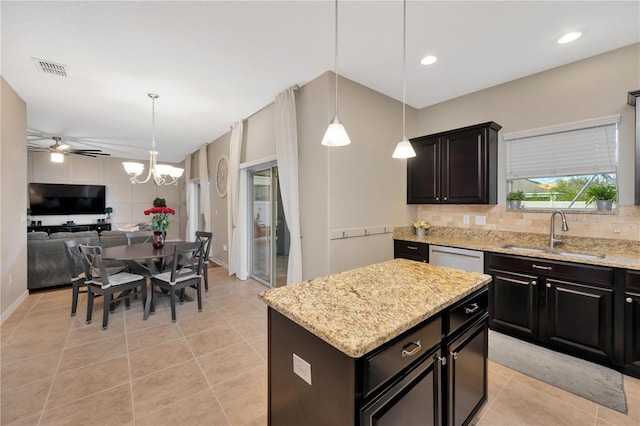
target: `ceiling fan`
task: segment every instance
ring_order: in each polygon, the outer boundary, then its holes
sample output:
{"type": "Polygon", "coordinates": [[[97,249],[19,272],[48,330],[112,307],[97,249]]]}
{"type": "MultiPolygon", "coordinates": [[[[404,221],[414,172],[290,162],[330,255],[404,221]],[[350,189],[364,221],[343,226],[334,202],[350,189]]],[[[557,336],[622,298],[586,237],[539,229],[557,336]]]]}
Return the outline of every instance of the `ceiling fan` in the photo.
{"type": "Polygon", "coordinates": [[[57,136],[46,137],[36,134],[28,134],[28,136],[33,138],[27,140],[27,147],[30,152],[51,152],[51,160],[55,162],[63,162],[63,156],[68,154],[81,155],[91,157],[110,156],[110,154],[102,152],[102,149],[72,149],[70,145],[63,142],[61,137],[57,136]],[[41,140],[47,140],[51,139],[55,142],[48,147],[39,145],[33,142],[41,140]]]}

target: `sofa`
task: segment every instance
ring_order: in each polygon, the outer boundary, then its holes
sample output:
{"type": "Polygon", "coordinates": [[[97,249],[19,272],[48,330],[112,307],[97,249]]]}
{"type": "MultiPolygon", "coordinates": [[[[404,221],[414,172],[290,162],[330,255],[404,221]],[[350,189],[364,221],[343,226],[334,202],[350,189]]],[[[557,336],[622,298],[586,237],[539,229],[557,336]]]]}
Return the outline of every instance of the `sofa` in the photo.
{"type": "MultiPolygon", "coordinates": [[[[74,232],[76,233],[66,232],[53,233],[49,235],[45,232],[31,232],[27,234],[28,272],[28,290],[31,291],[71,284],[71,271],[67,249],[65,241],[74,240],[81,244],[94,245],[99,245],[103,248],[127,244],[127,239],[124,231],[103,231],[99,234],[95,231],[74,232]]],[[[105,266],[116,266],[117,261],[105,261],[105,266]]]]}

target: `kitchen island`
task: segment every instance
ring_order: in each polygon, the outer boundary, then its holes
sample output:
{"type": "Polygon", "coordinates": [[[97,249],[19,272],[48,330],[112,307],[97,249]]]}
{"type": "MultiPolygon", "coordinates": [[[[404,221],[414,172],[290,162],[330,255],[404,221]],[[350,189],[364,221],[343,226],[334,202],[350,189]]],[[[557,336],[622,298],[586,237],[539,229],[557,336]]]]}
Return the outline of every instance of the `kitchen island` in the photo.
{"type": "Polygon", "coordinates": [[[384,262],[263,292],[260,296],[269,307],[269,425],[306,424],[356,425],[381,424],[466,424],[486,401],[487,311],[487,287],[490,276],[400,259],[384,262]]]}

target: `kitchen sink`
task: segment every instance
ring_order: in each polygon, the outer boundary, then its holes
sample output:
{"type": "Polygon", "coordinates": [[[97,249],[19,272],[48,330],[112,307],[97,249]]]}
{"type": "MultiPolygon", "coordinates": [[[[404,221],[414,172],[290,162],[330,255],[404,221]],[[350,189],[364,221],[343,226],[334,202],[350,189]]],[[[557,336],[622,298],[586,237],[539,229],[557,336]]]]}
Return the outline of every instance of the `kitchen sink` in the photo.
{"type": "Polygon", "coordinates": [[[603,254],[595,254],[572,252],[566,251],[562,251],[555,249],[547,249],[530,247],[513,245],[504,245],[503,248],[527,253],[550,254],[556,255],[576,258],[581,259],[589,259],[593,260],[602,259],[606,256],[603,254]]]}

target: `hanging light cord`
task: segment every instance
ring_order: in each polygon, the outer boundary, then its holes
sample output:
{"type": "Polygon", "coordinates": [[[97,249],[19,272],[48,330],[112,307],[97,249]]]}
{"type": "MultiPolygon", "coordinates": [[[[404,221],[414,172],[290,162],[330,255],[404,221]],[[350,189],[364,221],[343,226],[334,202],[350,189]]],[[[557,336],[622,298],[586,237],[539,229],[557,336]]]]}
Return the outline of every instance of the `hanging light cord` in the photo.
{"type": "Polygon", "coordinates": [[[335,44],[334,49],[334,63],[335,71],[334,69],[335,79],[335,116],[338,117],[338,75],[337,71],[338,67],[338,0],[335,0],[335,35],[334,40],[335,44]]]}
{"type": "Polygon", "coordinates": [[[156,94],[151,93],[147,95],[152,99],[152,142],[151,140],[152,146],[152,151],[156,151],[155,132],[155,102],[156,100],[159,96],[156,94]]]}
{"type": "Polygon", "coordinates": [[[406,140],[405,129],[405,121],[406,87],[406,0],[404,0],[403,5],[403,99],[402,122],[402,141],[406,140]]]}

